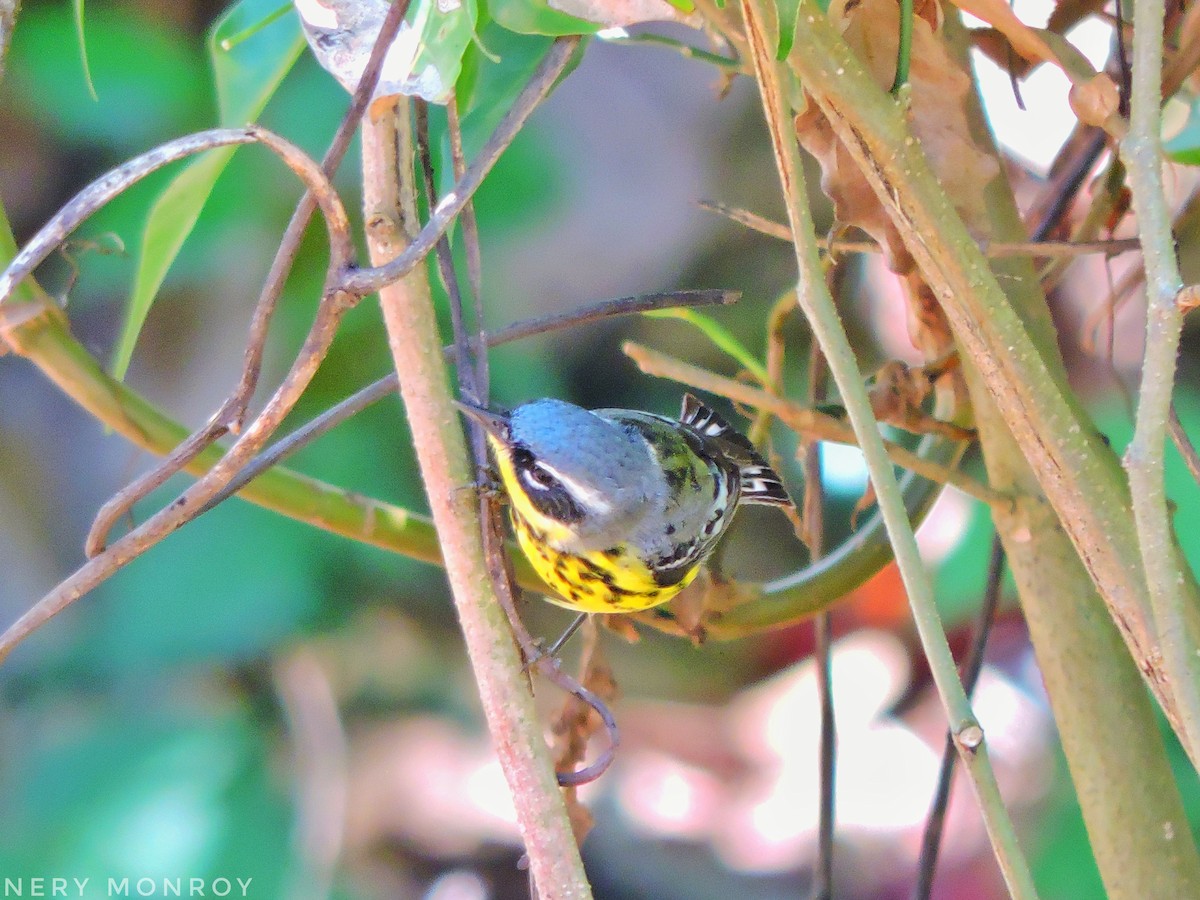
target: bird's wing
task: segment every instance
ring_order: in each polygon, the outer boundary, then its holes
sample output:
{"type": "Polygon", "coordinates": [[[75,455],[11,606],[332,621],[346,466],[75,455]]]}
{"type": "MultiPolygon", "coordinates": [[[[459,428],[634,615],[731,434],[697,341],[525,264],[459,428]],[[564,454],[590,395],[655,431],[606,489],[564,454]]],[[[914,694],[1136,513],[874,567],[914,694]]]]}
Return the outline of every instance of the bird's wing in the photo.
{"type": "Polygon", "coordinates": [[[713,410],[689,393],[684,396],[680,422],[697,434],[717,452],[736,465],[739,470],[742,502],[789,506],[792,502],[778,475],[747,438],[731,426],[713,410]]]}

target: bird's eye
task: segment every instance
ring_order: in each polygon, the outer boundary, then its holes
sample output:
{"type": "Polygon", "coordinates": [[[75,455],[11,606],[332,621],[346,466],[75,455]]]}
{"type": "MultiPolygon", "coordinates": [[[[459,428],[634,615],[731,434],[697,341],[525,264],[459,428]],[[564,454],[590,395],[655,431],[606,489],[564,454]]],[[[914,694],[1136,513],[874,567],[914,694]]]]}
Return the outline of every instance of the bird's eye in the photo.
{"type": "Polygon", "coordinates": [[[550,488],[556,484],[556,479],[551,473],[539,464],[535,463],[524,472],[526,479],[533,487],[541,490],[545,490],[550,488]]]}

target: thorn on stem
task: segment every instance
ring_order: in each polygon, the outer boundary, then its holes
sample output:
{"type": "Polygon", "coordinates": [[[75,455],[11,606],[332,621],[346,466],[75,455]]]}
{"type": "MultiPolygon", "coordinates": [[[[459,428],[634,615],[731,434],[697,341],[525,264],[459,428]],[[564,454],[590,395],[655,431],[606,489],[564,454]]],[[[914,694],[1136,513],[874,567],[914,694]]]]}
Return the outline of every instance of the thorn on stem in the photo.
{"type": "Polygon", "coordinates": [[[982,728],[976,723],[972,723],[967,725],[955,733],[955,740],[959,747],[972,755],[976,753],[983,742],[984,738],[984,733],[982,728]]]}

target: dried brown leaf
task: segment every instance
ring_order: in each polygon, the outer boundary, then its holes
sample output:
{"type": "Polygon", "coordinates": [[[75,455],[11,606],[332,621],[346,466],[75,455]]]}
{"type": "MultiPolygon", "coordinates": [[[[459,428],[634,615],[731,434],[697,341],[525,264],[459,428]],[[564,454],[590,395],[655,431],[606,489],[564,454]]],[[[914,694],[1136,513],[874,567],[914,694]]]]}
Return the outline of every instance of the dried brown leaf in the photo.
{"type": "MultiPolygon", "coordinates": [[[[571,772],[584,764],[590,738],[605,728],[604,721],[593,705],[578,694],[568,694],[552,726],[554,759],[556,770],[560,772],[571,772]]],[[[583,627],[584,645],[580,663],[579,683],[604,703],[609,703],[617,698],[618,688],[612,670],[602,650],[598,626],[590,619],[583,627]]],[[[594,823],[593,815],[580,801],[575,787],[569,786],[563,789],[564,799],[575,838],[581,844],[594,823]]]]}
{"type": "MultiPolygon", "coordinates": [[[[985,239],[989,228],[982,195],[985,187],[998,172],[996,161],[976,144],[969,130],[964,103],[971,82],[948,52],[932,23],[937,23],[936,5],[926,4],[914,22],[908,102],[909,124],[951,199],[978,240],[985,239]]],[[[913,270],[914,264],[894,226],[865,179],[816,106],[811,103],[795,120],[798,135],[805,148],[818,159],[822,168],[822,187],[834,202],[838,221],[864,229],[884,247],[891,270],[902,274],[913,270]]],[[[899,12],[896,0],[839,0],[830,8],[830,16],[881,87],[889,87],[894,78],[898,44],[899,12]]]]}
{"type": "Polygon", "coordinates": [[[1107,0],[1061,0],[1056,5],[1047,22],[1047,30],[1060,34],[1064,34],[1086,18],[1102,10],[1107,4],[1107,0]]]}
{"type": "Polygon", "coordinates": [[[921,367],[911,367],[898,359],[887,363],[876,372],[869,386],[869,396],[876,419],[915,434],[936,434],[954,440],[970,440],[975,436],[973,431],[938,419],[924,410],[923,405],[932,392],[936,379],[951,369],[944,361],[921,367]]]}
{"type": "Polygon", "coordinates": [[[635,627],[635,619],[625,614],[611,614],[600,617],[600,623],[608,630],[619,636],[628,643],[632,644],[640,642],[640,634],[635,627]]]}

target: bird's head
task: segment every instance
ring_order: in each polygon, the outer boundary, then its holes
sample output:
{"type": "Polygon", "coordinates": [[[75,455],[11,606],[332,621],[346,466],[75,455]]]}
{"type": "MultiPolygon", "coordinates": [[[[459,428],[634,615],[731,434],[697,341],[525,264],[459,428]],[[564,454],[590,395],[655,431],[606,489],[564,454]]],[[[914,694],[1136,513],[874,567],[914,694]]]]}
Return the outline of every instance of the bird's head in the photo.
{"type": "Polygon", "coordinates": [[[461,410],[484,427],[494,452],[506,491],[519,512],[531,523],[560,541],[572,537],[594,549],[618,538],[641,513],[655,489],[655,468],[645,446],[614,422],[572,404],[553,399],[542,399],[519,406],[507,415],[459,403],[461,410]]]}

